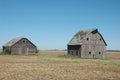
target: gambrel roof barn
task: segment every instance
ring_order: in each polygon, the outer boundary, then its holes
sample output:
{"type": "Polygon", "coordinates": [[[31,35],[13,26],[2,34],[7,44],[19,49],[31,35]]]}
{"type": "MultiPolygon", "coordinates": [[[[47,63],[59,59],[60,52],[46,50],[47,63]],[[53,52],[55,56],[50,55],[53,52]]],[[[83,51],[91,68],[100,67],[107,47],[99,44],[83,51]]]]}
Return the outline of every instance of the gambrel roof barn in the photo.
{"type": "Polygon", "coordinates": [[[72,39],[70,41],[67,46],[68,48],[68,54],[71,55],[77,55],[82,58],[105,58],[106,56],[106,47],[107,45],[104,39],[100,33],[99,34],[98,29],[90,29],[88,30],[84,30],[80,31],[74,35],[72,39]]]}
{"type": "Polygon", "coordinates": [[[3,50],[4,54],[35,54],[37,50],[37,47],[30,41],[26,38],[22,37],[18,37],[20,38],[15,38],[10,41],[4,45],[3,46],[3,50]]]}

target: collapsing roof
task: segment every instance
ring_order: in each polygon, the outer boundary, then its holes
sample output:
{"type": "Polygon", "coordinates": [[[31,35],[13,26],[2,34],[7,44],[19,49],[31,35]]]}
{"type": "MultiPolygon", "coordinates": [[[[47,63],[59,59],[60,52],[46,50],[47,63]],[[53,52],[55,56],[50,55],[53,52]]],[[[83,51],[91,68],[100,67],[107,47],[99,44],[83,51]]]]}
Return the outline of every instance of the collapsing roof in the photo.
{"type": "Polygon", "coordinates": [[[29,42],[35,46],[33,43],[26,38],[24,37],[17,37],[19,38],[15,38],[10,41],[4,45],[2,46],[6,47],[10,47],[17,43],[19,41],[23,39],[27,39],[29,42]]]}
{"type": "Polygon", "coordinates": [[[91,33],[97,32],[99,34],[100,34],[100,35],[104,42],[106,46],[107,46],[107,45],[101,34],[99,33],[97,29],[96,28],[94,29],[84,30],[80,31],[73,36],[73,37],[68,44],[69,45],[82,45],[83,42],[86,37],[87,39],[87,36],[91,33]]]}
{"type": "Polygon", "coordinates": [[[24,38],[25,37],[18,37],[20,38],[15,38],[10,41],[4,45],[2,45],[6,47],[7,45],[9,47],[13,45],[20,40],[24,38]]]}

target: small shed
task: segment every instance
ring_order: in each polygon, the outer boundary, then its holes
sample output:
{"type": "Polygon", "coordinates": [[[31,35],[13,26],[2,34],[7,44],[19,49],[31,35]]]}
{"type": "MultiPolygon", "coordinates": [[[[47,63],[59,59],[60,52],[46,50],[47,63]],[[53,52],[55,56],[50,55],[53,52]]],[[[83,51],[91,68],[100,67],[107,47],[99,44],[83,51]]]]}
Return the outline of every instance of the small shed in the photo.
{"type": "Polygon", "coordinates": [[[104,39],[100,33],[99,34],[98,29],[91,29],[87,30],[84,30],[80,31],[74,35],[72,39],[71,39],[67,45],[68,55],[76,55],[80,57],[81,58],[106,58],[106,47],[107,45],[104,39]]]}
{"type": "Polygon", "coordinates": [[[6,54],[35,54],[37,52],[37,48],[31,41],[26,38],[22,37],[18,38],[15,38],[10,41],[4,45],[3,46],[3,53],[6,54]]]}

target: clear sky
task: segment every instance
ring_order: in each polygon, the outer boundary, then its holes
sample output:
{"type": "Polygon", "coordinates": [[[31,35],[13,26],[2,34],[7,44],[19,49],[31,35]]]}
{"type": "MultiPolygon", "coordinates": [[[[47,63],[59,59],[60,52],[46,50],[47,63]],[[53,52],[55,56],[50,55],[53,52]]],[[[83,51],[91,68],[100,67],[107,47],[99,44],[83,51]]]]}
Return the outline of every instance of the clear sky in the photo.
{"type": "Polygon", "coordinates": [[[75,34],[79,31],[81,30],[93,28],[98,28],[99,31],[103,36],[107,44],[107,49],[118,50],[120,50],[120,0],[0,0],[0,47],[1,49],[3,44],[4,44],[13,38],[20,37],[26,37],[34,43],[38,48],[42,50],[49,49],[65,49],[67,48],[67,44],[73,36],[75,34]]]}

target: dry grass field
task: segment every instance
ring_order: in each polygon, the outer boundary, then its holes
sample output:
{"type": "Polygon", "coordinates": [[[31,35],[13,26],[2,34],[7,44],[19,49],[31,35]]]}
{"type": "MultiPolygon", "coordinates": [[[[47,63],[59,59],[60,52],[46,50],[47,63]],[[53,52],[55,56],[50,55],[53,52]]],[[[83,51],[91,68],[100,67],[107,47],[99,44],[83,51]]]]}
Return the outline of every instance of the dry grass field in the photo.
{"type": "Polygon", "coordinates": [[[81,59],[77,57],[73,56],[66,56],[66,51],[39,51],[38,55],[0,55],[0,80],[120,80],[120,52],[108,52],[107,55],[107,59],[81,59]]]}

